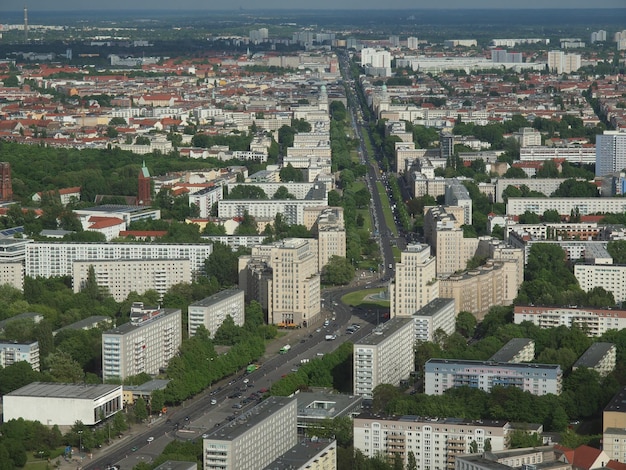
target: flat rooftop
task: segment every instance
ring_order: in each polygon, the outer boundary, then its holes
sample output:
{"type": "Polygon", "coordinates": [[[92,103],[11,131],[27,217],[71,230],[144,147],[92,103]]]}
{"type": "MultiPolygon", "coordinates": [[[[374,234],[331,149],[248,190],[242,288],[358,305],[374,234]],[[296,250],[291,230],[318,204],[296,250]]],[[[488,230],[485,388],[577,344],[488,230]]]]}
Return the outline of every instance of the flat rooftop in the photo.
{"type": "Polygon", "coordinates": [[[616,394],[605,408],[604,411],[622,412],[626,412],[626,387],[624,387],[616,394]]]}
{"type": "Polygon", "coordinates": [[[426,363],[448,365],[481,366],[488,367],[490,366],[525,369],[541,368],[544,369],[560,369],[559,364],[547,364],[525,363],[506,363],[490,361],[471,360],[453,359],[440,359],[437,358],[433,359],[429,359],[426,363]]]}
{"type": "Polygon", "coordinates": [[[100,384],[72,384],[52,383],[34,382],[19,389],[9,393],[10,396],[34,397],[55,398],[80,399],[96,399],[122,388],[122,385],[100,384]]]}
{"type": "Polygon", "coordinates": [[[258,404],[258,405],[238,416],[235,420],[225,423],[214,430],[208,433],[207,439],[214,441],[229,441],[237,438],[275,413],[284,407],[295,401],[295,398],[272,396],[258,404]]]}
{"type": "Polygon", "coordinates": [[[190,306],[197,307],[207,307],[213,305],[222,301],[228,298],[239,294],[244,292],[243,290],[235,288],[231,288],[229,289],[223,290],[215,294],[190,304],[190,306]]]}
{"type": "Polygon", "coordinates": [[[430,317],[434,315],[451,304],[452,308],[454,308],[454,299],[450,298],[436,298],[422,307],[415,313],[414,312],[413,317],[418,316],[428,316],[430,317]]]}
{"type": "Polygon", "coordinates": [[[103,334],[110,335],[122,335],[134,330],[141,328],[147,325],[153,324],[155,321],[176,313],[180,313],[182,311],[179,309],[161,309],[159,314],[149,319],[137,324],[133,324],[129,322],[118,326],[104,332],[103,334]]]}
{"type": "Polygon", "coordinates": [[[505,420],[474,420],[459,418],[433,418],[414,415],[392,416],[383,416],[367,412],[365,412],[358,415],[355,419],[367,419],[404,422],[425,423],[436,425],[466,425],[490,427],[498,427],[500,428],[509,425],[509,422],[505,420]]]}
{"type": "Polygon", "coordinates": [[[320,439],[304,439],[265,467],[264,470],[291,470],[303,468],[305,464],[318,455],[323,456],[325,452],[333,451],[336,452],[336,440],[320,439]]]}
{"type": "Polygon", "coordinates": [[[355,347],[358,347],[362,345],[377,345],[388,339],[408,324],[412,324],[414,320],[410,317],[395,317],[380,325],[371,333],[357,342],[355,342],[355,347]]]}

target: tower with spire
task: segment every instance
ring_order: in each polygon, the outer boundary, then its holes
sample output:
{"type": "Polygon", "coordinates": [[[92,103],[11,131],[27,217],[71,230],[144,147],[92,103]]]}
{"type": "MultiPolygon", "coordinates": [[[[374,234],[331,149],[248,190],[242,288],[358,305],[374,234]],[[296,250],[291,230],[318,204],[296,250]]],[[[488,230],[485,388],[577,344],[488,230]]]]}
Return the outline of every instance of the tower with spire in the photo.
{"type": "Polygon", "coordinates": [[[28,42],[28,10],[26,4],[24,7],[24,34],[25,42],[28,42]]]}

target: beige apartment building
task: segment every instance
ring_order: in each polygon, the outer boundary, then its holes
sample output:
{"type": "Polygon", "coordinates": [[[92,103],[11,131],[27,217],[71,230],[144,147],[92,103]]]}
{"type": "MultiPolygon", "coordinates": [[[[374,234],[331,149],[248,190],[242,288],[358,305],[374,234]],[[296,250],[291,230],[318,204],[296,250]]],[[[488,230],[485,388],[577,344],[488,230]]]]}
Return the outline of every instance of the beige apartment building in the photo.
{"type": "Polygon", "coordinates": [[[465,311],[473,313],[478,320],[482,319],[492,306],[501,305],[508,305],[504,297],[504,292],[512,288],[505,285],[514,281],[507,276],[505,266],[510,261],[489,261],[484,265],[461,274],[456,274],[444,279],[440,279],[440,296],[455,299],[456,312],[465,311]]]}
{"type": "Polygon", "coordinates": [[[72,277],[73,289],[75,293],[80,292],[85,286],[87,282],[90,268],[93,267],[97,284],[101,288],[105,289],[118,302],[124,301],[132,291],[142,294],[149,290],[156,290],[162,297],[174,285],[182,283],[191,283],[192,279],[190,259],[157,259],[149,260],[137,259],[135,260],[98,260],[74,261],[72,268],[72,277]]]}
{"type": "Polygon", "coordinates": [[[203,456],[204,470],[257,470],[265,467],[297,444],[297,402],[296,398],[278,397],[270,397],[249,411],[239,416],[237,420],[224,424],[211,432],[203,440],[203,456]]]}
{"type": "Polygon", "coordinates": [[[103,382],[112,379],[122,379],[143,373],[152,374],[158,374],[160,369],[166,368],[169,360],[177,354],[182,341],[182,313],[180,309],[160,309],[156,307],[144,307],[141,302],[133,304],[130,315],[130,322],[104,332],[102,336],[102,368],[103,382]]]}
{"type": "Polygon", "coordinates": [[[353,371],[354,394],[368,398],[372,398],[375,387],[381,384],[399,385],[401,380],[408,378],[410,373],[415,370],[413,349],[415,342],[414,324],[412,318],[396,317],[377,327],[371,334],[356,342],[353,347],[354,352],[353,371]]]}
{"type": "Polygon", "coordinates": [[[318,242],[318,259],[320,271],[326,265],[332,256],[346,257],[346,234],[343,215],[343,208],[334,207],[330,207],[321,212],[314,227],[318,242]]]}
{"type": "Polygon", "coordinates": [[[498,451],[506,448],[507,437],[512,427],[505,421],[494,421],[488,420],[476,421],[448,418],[422,418],[417,416],[381,417],[364,413],[354,418],[354,447],[370,458],[380,455],[387,456],[393,461],[396,455],[400,456],[405,466],[408,464],[408,454],[412,453],[420,470],[454,470],[456,456],[469,453],[474,445],[478,454],[483,452],[488,441],[492,451],[498,451]]]}
{"type": "Polygon", "coordinates": [[[401,254],[401,261],[395,265],[395,276],[389,287],[390,297],[390,308],[391,316],[409,317],[430,302],[439,297],[439,282],[436,278],[436,258],[432,256],[430,246],[425,244],[410,244],[401,254]]]}
{"type": "Polygon", "coordinates": [[[320,278],[318,264],[318,251],[317,240],[292,238],[279,241],[272,244],[253,247],[251,256],[244,256],[239,259],[239,287],[245,291],[247,301],[258,300],[267,312],[269,324],[298,325],[305,326],[316,318],[321,309],[320,296],[320,278]]]}

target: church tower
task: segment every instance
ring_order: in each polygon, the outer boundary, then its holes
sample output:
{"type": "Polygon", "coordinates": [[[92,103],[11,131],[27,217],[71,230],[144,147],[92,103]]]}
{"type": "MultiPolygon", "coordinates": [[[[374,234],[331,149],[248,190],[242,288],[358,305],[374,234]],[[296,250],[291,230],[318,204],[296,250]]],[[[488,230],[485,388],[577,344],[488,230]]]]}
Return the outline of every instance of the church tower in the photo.
{"type": "Polygon", "coordinates": [[[137,204],[143,206],[150,206],[152,201],[151,196],[151,180],[149,172],[145,164],[145,161],[143,161],[142,166],[139,173],[138,180],[138,191],[137,204]]]}

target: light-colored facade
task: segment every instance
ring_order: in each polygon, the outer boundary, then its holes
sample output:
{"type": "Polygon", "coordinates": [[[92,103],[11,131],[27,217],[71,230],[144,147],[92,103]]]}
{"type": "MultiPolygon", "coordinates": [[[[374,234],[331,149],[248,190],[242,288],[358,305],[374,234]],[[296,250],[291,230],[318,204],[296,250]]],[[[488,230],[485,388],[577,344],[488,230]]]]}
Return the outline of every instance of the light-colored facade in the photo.
{"type": "Polygon", "coordinates": [[[18,261],[19,262],[0,262],[0,285],[8,284],[18,290],[23,290],[24,280],[24,267],[23,263],[18,261]]]}
{"type": "Polygon", "coordinates": [[[510,304],[510,300],[504,297],[505,292],[511,292],[516,290],[516,278],[507,274],[516,271],[517,263],[510,261],[490,261],[485,264],[469,271],[459,274],[455,274],[440,280],[439,290],[440,296],[454,299],[457,312],[464,311],[471,312],[480,320],[485,316],[491,307],[510,304]],[[512,269],[506,269],[508,265],[512,269]]]}
{"type": "Polygon", "coordinates": [[[231,316],[236,326],[243,326],[245,319],[245,302],[243,290],[233,288],[222,291],[199,301],[190,304],[188,308],[188,332],[190,337],[195,335],[197,329],[201,324],[206,328],[210,336],[214,337],[215,333],[227,316],[231,316]]]}
{"type": "Polygon", "coordinates": [[[320,271],[326,265],[332,256],[346,257],[346,234],[343,213],[343,208],[329,207],[321,212],[314,227],[314,231],[318,241],[318,259],[320,271]]]}
{"type": "Polygon", "coordinates": [[[410,373],[414,371],[414,353],[413,349],[415,342],[414,324],[412,318],[396,317],[379,326],[369,335],[356,342],[353,347],[354,352],[353,371],[354,394],[368,398],[372,398],[374,388],[382,383],[398,386],[401,380],[408,378],[410,373]]]}
{"type": "Polygon", "coordinates": [[[121,379],[143,373],[156,374],[162,369],[166,367],[170,359],[176,355],[182,342],[182,313],[180,309],[160,309],[148,307],[144,308],[142,304],[133,304],[131,312],[131,321],[107,331],[102,334],[102,370],[103,380],[114,379],[121,379]]]}
{"type": "Polygon", "coordinates": [[[34,382],[19,389],[9,393],[3,397],[3,416],[4,422],[14,419],[22,419],[32,421],[38,421],[47,426],[72,426],[78,421],[88,426],[94,425],[123,409],[122,385],[98,384],[67,384],[34,382]]]}
{"type": "Polygon", "coordinates": [[[495,182],[495,199],[499,204],[504,202],[502,195],[505,189],[511,186],[518,188],[525,186],[529,188],[530,190],[540,192],[548,196],[558,189],[561,184],[567,179],[564,178],[498,178],[495,182]]]}
{"type": "Polygon", "coordinates": [[[279,241],[269,245],[254,246],[251,256],[239,257],[239,287],[245,291],[246,301],[255,300],[259,301],[268,315],[268,322],[272,324],[289,325],[306,325],[315,320],[321,309],[320,281],[317,240],[292,238],[279,241]]]}
{"type": "Polygon", "coordinates": [[[513,138],[518,142],[521,148],[522,147],[541,146],[542,144],[541,133],[537,130],[533,128],[526,127],[521,129],[517,132],[513,132],[513,138]]]}
{"type": "Polygon", "coordinates": [[[415,327],[415,341],[433,342],[435,331],[440,330],[449,335],[455,332],[456,324],[456,318],[455,303],[454,299],[444,298],[436,298],[425,305],[412,315],[415,327]]]}
{"type": "Polygon", "coordinates": [[[626,131],[622,130],[616,131],[606,131],[601,135],[596,136],[596,155],[596,176],[604,176],[613,173],[623,171],[626,167],[626,131]]]}
{"type": "Polygon", "coordinates": [[[530,362],[534,360],[535,352],[535,343],[532,339],[524,338],[512,338],[499,350],[491,357],[490,356],[489,361],[496,362],[519,363],[530,362]]]}
{"type": "Polygon", "coordinates": [[[425,244],[410,244],[401,254],[401,261],[395,265],[395,275],[389,287],[390,295],[390,308],[391,316],[407,317],[412,315],[424,306],[439,296],[439,283],[436,277],[436,258],[431,255],[430,246],[425,244]]]}
{"type": "Polygon", "coordinates": [[[32,277],[42,277],[71,276],[74,261],[93,261],[150,260],[168,260],[181,259],[190,261],[191,276],[204,272],[204,263],[212,252],[212,244],[174,244],[152,243],[81,243],[59,242],[35,242],[27,245],[26,252],[25,275],[32,277]]]}
{"type": "Polygon", "coordinates": [[[562,387],[562,372],[559,365],[543,364],[511,363],[494,363],[489,361],[430,359],[425,364],[424,378],[425,382],[425,393],[429,395],[442,395],[447,389],[463,386],[467,386],[489,392],[493,386],[514,386],[535,395],[560,394],[562,387]]]}
{"type": "Polygon", "coordinates": [[[313,438],[301,440],[292,448],[265,467],[263,470],[337,470],[337,444],[335,440],[313,438]]]}
{"type": "Polygon", "coordinates": [[[493,451],[505,449],[508,435],[512,428],[507,421],[492,421],[488,420],[474,421],[448,418],[442,419],[438,418],[432,419],[409,416],[386,418],[363,413],[354,419],[354,448],[362,452],[365,457],[371,458],[380,455],[389,457],[392,462],[397,454],[406,467],[408,463],[408,456],[411,452],[415,458],[419,470],[453,470],[457,456],[470,453],[472,446],[476,445],[477,453],[483,453],[487,441],[493,451]]]}
{"type": "Polygon", "coordinates": [[[310,207],[314,207],[322,205],[327,205],[327,198],[325,188],[323,191],[324,195],[314,199],[302,200],[224,200],[218,201],[218,213],[220,218],[227,218],[242,217],[247,213],[256,219],[269,220],[273,221],[278,213],[282,214],[284,221],[289,224],[304,225],[304,209],[310,207]]]}
{"type": "Polygon", "coordinates": [[[189,195],[189,202],[190,208],[193,204],[198,207],[199,212],[198,216],[201,218],[208,218],[211,214],[211,210],[213,205],[223,198],[223,186],[219,185],[218,186],[207,188],[203,190],[189,195]]]}
{"type": "Polygon", "coordinates": [[[30,343],[20,343],[6,340],[0,342],[0,365],[3,369],[18,362],[24,361],[28,363],[34,371],[40,371],[40,366],[39,345],[37,341],[30,343]]]}
{"type": "Polygon", "coordinates": [[[74,293],[80,292],[87,283],[90,267],[94,269],[97,285],[107,290],[117,302],[124,301],[132,291],[142,294],[149,290],[156,290],[162,297],[174,285],[182,283],[191,283],[192,277],[189,259],[181,259],[139,260],[107,261],[77,261],[73,262],[72,279],[74,293]]]}
{"type": "Polygon", "coordinates": [[[621,306],[626,299],[626,265],[600,264],[576,264],[574,267],[574,274],[580,286],[584,291],[588,292],[596,287],[601,287],[612,293],[616,304],[621,306]]]}
{"type": "Polygon", "coordinates": [[[593,164],[596,160],[596,150],[592,147],[557,147],[539,146],[537,147],[528,147],[520,148],[520,161],[525,162],[542,162],[546,160],[563,159],[571,163],[580,164],[593,164]]]}
{"type": "Polygon", "coordinates": [[[460,221],[461,225],[472,225],[472,200],[466,187],[462,183],[462,182],[456,179],[452,179],[447,182],[445,194],[445,206],[455,206],[463,208],[463,217],[460,221]]]}
{"type": "Polygon", "coordinates": [[[542,214],[547,210],[555,210],[561,215],[570,216],[572,212],[577,210],[580,215],[590,215],[598,213],[621,213],[626,212],[626,198],[509,198],[507,202],[507,215],[512,216],[522,215],[526,211],[542,214]]]}
{"type": "Polygon", "coordinates": [[[548,51],[548,66],[551,72],[555,72],[558,74],[568,74],[577,71],[581,66],[581,55],[577,54],[566,54],[562,51],[548,51]]]}
{"type": "Polygon", "coordinates": [[[615,369],[616,363],[616,345],[612,343],[601,342],[597,342],[592,344],[574,364],[571,369],[573,370],[583,367],[594,370],[602,377],[605,377],[615,369]]]}
{"type": "Polygon", "coordinates": [[[614,309],[597,309],[586,307],[549,307],[526,305],[516,305],[514,308],[514,323],[519,324],[527,321],[542,328],[555,328],[562,325],[570,328],[574,326],[580,327],[588,336],[597,337],[612,329],[619,330],[626,328],[626,311],[614,309]]]}
{"type": "Polygon", "coordinates": [[[297,407],[297,402],[295,398],[278,397],[271,397],[241,416],[236,420],[221,426],[212,431],[203,441],[203,470],[257,470],[265,467],[297,444],[297,429],[296,425],[297,407]]]}
{"type": "MultiPolygon", "coordinates": [[[[565,457],[563,447],[557,452],[554,446],[546,446],[542,447],[513,449],[507,449],[498,451],[494,449],[492,452],[476,453],[457,456],[454,468],[456,470],[501,470],[528,469],[539,468],[553,470],[571,470],[576,467],[565,457]]],[[[584,468],[599,468],[592,464],[584,468]]],[[[606,463],[609,459],[601,459],[606,463]]]]}

